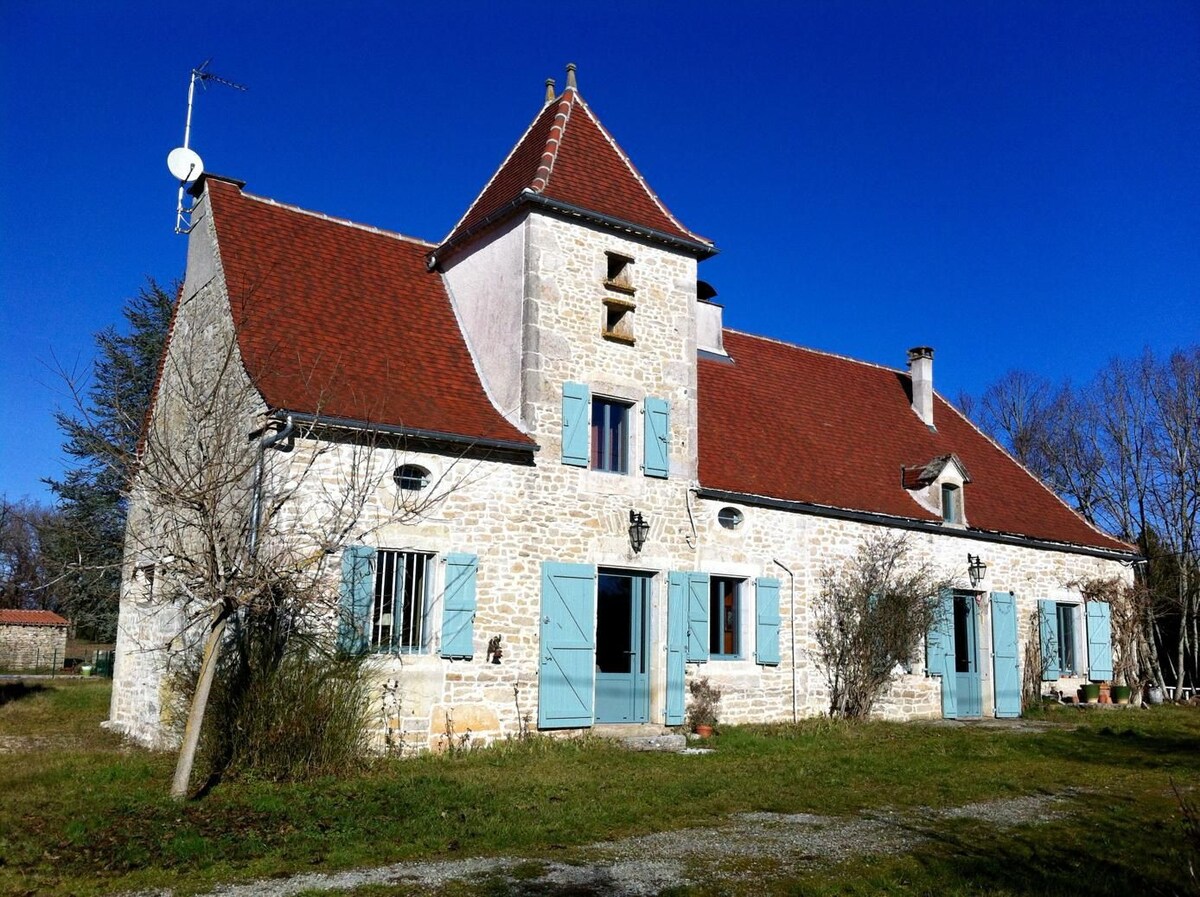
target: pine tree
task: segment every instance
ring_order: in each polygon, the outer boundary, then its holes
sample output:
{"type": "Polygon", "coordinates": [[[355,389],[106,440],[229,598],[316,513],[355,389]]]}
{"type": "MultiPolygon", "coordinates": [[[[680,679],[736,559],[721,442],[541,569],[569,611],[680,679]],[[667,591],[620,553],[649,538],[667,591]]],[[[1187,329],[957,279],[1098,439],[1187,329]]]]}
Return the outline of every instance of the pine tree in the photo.
{"type": "Polygon", "coordinates": [[[48,558],[48,568],[57,581],[64,611],[75,625],[80,636],[108,642],[115,637],[126,508],[126,491],[172,316],[173,298],[152,279],[121,310],[128,326],[124,333],[111,326],[96,334],[97,354],[89,386],[72,385],[77,406],[73,413],[59,411],[55,417],[65,436],[64,451],[78,463],[59,480],[46,481],[58,498],[60,512],[42,534],[42,547],[48,558]]]}

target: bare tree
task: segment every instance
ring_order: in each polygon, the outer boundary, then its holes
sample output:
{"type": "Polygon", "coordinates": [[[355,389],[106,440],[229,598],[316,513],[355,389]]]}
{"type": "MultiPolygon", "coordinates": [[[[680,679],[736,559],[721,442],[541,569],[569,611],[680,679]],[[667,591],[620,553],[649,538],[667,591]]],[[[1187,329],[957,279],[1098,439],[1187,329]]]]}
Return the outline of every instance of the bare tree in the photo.
{"type": "Polygon", "coordinates": [[[1152,600],[1141,604],[1143,636],[1138,658],[1143,667],[1138,674],[1164,686],[1171,679],[1177,696],[1187,679],[1195,683],[1200,652],[1200,365],[1200,347],[1190,347],[1160,359],[1148,350],[1133,361],[1114,359],[1085,387],[1064,384],[1055,392],[1043,381],[1028,374],[1010,373],[989,388],[980,404],[979,423],[1092,522],[1139,547],[1145,563],[1138,576],[1149,589],[1152,600]]]}
{"type": "Polygon", "coordinates": [[[953,584],[929,563],[916,563],[906,536],[886,533],[865,538],[857,553],[822,572],[822,588],[815,605],[816,662],[824,673],[830,692],[830,713],[836,716],[864,718],[895,677],[897,668],[910,664],[923,636],[938,619],[940,594],[953,584]]]}
{"type": "Polygon", "coordinates": [[[53,576],[48,568],[44,544],[46,532],[54,526],[57,516],[53,509],[25,500],[10,502],[6,497],[0,497],[0,608],[44,609],[61,610],[61,595],[53,576]]]}
{"type": "Polygon", "coordinates": [[[419,516],[473,475],[469,463],[430,490],[403,494],[384,508],[377,497],[381,485],[402,461],[404,443],[387,440],[368,426],[338,429],[321,424],[319,409],[306,413],[303,427],[287,414],[270,412],[243,367],[231,320],[221,315],[219,302],[181,310],[165,358],[132,489],[126,545],[127,575],[153,590],[154,603],[182,614],[185,645],[155,646],[179,654],[201,647],[199,671],[190,702],[172,792],[177,799],[186,795],[219,654],[232,621],[254,614],[283,618],[300,632],[330,631],[338,610],[337,578],[331,568],[351,534],[361,539],[371,527],[419,516]]]}

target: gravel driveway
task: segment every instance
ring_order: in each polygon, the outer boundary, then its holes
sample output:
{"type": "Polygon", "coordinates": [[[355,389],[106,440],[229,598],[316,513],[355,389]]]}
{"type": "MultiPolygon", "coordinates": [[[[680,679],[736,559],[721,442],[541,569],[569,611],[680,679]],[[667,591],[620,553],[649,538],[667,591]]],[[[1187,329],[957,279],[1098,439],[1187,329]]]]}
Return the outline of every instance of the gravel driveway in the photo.
{"type": "MultiPolygon", "coordinates": [[[[209,897],[289,897],[303,893],[348,891],[367,886],[396,886],[397,893],[436,894],[448,886],[507,882],[512,892],[542,895],[613,895],[619,897],[654,895],[668,887],[698,883],[726,883],[779,876],[820,863],[833,863],[861,855],[895,854],[911,850],[927,838],[931,820],[974,820],[1003,828],[1025,823],[1048,822],[1063,814],[1061,805],[1071,792],[1054,795],[1036,795],[971,804],[941,811],[919,808],[902,812],[874,811],[851,817],[828,817],[804,814],[745,813],[731,817],[719,825],[638,836],[561,851],[551,860],[505,857],[403,863],[344,872],[310,874],[217,887],[209,897]]],[[[144,892],[130,897],[171,897],[171,890],[144,892]]]]}

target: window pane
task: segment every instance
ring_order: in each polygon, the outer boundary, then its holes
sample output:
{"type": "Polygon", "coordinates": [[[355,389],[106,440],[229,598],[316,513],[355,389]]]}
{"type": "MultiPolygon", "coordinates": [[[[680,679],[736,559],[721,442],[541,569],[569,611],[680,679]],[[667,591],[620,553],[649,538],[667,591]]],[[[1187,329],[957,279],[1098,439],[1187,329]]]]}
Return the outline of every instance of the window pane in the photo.
{"type": "Polygon", "coordinates": [[[594,469],[611,472],[626,473],[628,469],[628,430],[627,425],[629,406],[610,400],[596,398],[592,404],[592,465],[594,469]]]}
{"type": "Polygon", "coordinates": [[[1071,674],[1076,672],[1075,655],[1075,605],[1062,604],[1057,606],[1060,669],[1063,674],[1071,674]]]}
{"type": "Polygon", "coordinates": [[[739,610],[740,580],[726,577],[712,577],[710,581],[709,627],[710,643],[709,650],[711,655],[720,656],[738,656],[740,651],[739,610]]]}

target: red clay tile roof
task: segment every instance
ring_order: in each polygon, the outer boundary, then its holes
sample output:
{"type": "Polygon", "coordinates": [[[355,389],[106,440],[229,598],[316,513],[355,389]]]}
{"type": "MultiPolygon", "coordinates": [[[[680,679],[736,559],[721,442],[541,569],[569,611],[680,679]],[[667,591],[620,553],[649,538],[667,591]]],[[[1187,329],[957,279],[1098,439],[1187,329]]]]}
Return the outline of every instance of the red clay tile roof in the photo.
{"type": "Polygon", "coordinates": [[[941,519],[919,504],[902,486],[902,467],[924,466],[933,458],[954,453],[971,473],[972,481],[963,491],[968,528],[1117,551],[1132,551],[1132,547],[1093,528],[939,396],[934,403],[935,432],[930,431],[911,409],[910,380],[906,373],[728,330],[724,331],[724,346],[735,363],[704,359],[699,362],[699,480],[704,488],[932,522],[941,519]]]}
{"type": "Polygon", "coordinates": [[[687,230],[660,201],[626,155],[600,123],[575,88],[569,88],[545,106],[459,222],[443,242],[443,246],[466,233],[520,197],[525,191],[667,235],[710,247],[712,242],[687,230]]]}
{"type": "Polygon", "coordinates": [[[205,183],[244,365],[269,407],[298,412],[531,447],[535,443],[500,415],[484,392],[440,276],[425,269],[429,243],[366,228],[247,195],[233,183],[209,177],[205,183]]]}
{"type": "Polygon", "coordinates": [[[70,621],[51,611],[42,610],[0,609],[0,625],[53,626],[68,626],[70,621]]]}

